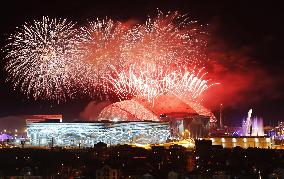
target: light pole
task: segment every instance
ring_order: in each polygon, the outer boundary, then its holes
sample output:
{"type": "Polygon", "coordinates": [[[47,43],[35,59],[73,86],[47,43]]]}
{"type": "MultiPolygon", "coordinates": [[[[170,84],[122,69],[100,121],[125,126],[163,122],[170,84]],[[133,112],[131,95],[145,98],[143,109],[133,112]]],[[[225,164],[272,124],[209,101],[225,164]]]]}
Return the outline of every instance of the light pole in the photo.
{"type": "Polygon", "coordinates": [[[221,102],[220,107],[220,116],[219,120],[220,124],[220,128],[223,128],[222,115],[223,115],[222,111],[223,113],[223,105],[221,102]]]}

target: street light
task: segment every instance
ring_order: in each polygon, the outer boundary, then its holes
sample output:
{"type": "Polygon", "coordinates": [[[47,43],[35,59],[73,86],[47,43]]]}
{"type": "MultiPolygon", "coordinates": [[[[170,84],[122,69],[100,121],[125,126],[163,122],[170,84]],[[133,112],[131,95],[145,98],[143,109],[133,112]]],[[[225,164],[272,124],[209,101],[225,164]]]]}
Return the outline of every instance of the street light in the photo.
{"type": "Polygon", "coordinates": [[[223,111],[223,104],[221,102],[220,107],[220,120],[219,118],[220,122],[219,120],[220,124],[220,128],[223,128],[222,113],[223,111]]]}

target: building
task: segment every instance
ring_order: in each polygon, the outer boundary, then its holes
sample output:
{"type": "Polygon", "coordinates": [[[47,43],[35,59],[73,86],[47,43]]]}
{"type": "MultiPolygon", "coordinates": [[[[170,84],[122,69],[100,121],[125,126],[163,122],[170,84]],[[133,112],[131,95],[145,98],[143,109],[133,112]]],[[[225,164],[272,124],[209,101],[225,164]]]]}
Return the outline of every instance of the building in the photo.
{"type": "Polygon", "coordinates": [[[161,120],[163,121],[167,121],[170,123],[171,129],[171,136],[175,138],[182,139],[195,138],[202,138],[207,137],[209,133],[210,123],[210,117],[196,114],[194,114],[179,112],[180,113],[174,112],[176,113],[165,113],[160,115],[161,120]]]}
{"type": "Polygon", "coordinates": [[[212,141],[212,145],[220,145],[224,147],[225,148],[231,148],[239,146],[239,147],[246,148],[250,147],[265,148],[273,148],[274,146],[273,140],[269,137],[265,136],[247,136],[243,137],[225,136],[223,137],[215,137],[207,138],[205,139],[210,140],[212,141]]]}
{"type": "Polygon", "coordinates": [[[35,146],[68,146],[91,147],[95,144],[99,142],[103,142],[109,145],[126,144],[158,144],[165,143],[170,136],[170,127],[168,122],[139,121],[126,121],[114,122],[108,121],[86,122],[77,122],[63,123],[51,121],[50,122],[27,123],[27,135],[29,139],[30,145],[35,146]]]}
{"type": "Polygon", "coordinates": [[[40,122],[53,120],[55,121],[62,122],[62,120],[63,116],[61,114],[58,114],[54,115],[28,115],[24,116],[26,121],[26,124],[40,122]]]}
{"type": "Polygon", "coordinates": [[[283,140],[284,138],[284,122],[278,122],[278,125],[277,126],[273,128],[271,126],[271,128],[266,131],[268,131],[268,135],[276,139],[277,140],[283,140]]]}
{"type": "Polygon", "coordinates": [[[106,165],[100,169],[96,170],[96,179],[118,179],[119,177],[119,171],[118,169],[114,169],[110,167],[107,165],[106,165]]]}

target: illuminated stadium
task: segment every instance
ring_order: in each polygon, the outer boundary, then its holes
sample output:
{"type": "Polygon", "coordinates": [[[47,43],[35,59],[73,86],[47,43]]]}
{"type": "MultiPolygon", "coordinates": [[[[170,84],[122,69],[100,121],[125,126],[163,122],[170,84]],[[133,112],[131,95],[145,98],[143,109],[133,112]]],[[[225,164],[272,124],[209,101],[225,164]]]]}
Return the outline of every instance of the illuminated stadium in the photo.
{"type": "Polygon", "coordinates": [[[27,124],[27,135],[30,140],[30,144],[34,146],[75,146],[90,147],[99,142],[103,142],[109,145],[126,144],[132,144],[136,143],[141,144],[158,144],[165,143],[170,136],[170,128],[169,123],[163,122],[142,121],[140,122],[116,122],[105,121],[101,122],[84,122],[62,123],[47,122],[31,123],[27,124]]]}

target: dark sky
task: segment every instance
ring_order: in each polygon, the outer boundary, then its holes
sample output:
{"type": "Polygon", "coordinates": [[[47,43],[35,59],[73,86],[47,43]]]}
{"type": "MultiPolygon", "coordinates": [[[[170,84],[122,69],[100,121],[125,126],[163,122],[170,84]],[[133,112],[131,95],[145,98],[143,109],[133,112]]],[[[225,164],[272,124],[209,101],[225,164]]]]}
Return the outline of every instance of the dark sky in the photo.
{"type": "MultiPolygon", "coordinates": [[[[239,122],[241,118],[245,116],[250,107],[255,109],[257,115],[263,117],[267,123],[271,121],[284,120],[283,70],[284,64],[283,47],[284,15],[282,6],[278,3],[271,1],[257,1],[237,0],[233,1],[223,0],[208,1],[172,0],[163,0],[157,1],[151,0],[113,1],[109,0],[97,1],[28,1],[10,0],[0,3],[0,44],[2,48],[8,34],[13,33],[15,27],[19,26],[25,22],[34,19],[39,19],[43,16],[57,17],[61,17],[76,21],[80,24],[86,22],[86,19],[94,19],[98,17],[109,17],[114,19],[126,21],[134,19],[139,21],[145,19],[148,14],[153,15],[157,14],[157,8],[163,12],[179,10],[182,13],[188,13],[192,19],[197,20],[202,24],[209,24],[208,30],[210,34],[208,52],[208,56],[222,64],[222,68],[215,77],[224,81],[222,90],[215,93],[223,98],[214,97],[209,99],[219,98],[213,103],[206,101],[212,109],[217,111],[216,103],[224,102],[225,107],[224,116],[227,124],[231,124],[239,122]],[[248,82],[246,83],[227,83],[233,79],[238,80],[248,82]],[[235,78],[235,74],[241,78],[235,78]],[[239,90],[231,90],[237,88],[239,90]]],[[[12,86],[9,82],[5,82],[6,74],[2,69],[4,63],[1,63],[0,80],[0,117],[12,115],[47,113],[62,113],[68,118],[76,118],[88,103],[92,99],[73,100],[59,104],[46,101],[36,101],[28,99],[17,90],[13,90],[12,86]]]]}

